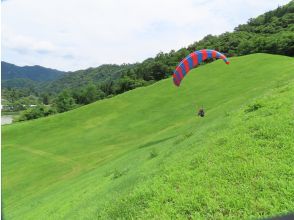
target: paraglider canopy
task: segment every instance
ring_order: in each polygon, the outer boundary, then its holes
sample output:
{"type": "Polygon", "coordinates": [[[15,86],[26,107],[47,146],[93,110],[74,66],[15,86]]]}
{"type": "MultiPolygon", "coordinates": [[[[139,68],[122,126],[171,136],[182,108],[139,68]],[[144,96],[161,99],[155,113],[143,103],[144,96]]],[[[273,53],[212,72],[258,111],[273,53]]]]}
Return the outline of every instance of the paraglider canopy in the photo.
{"type": "Polygon", "coordinates": [[[181,61],[174,71],[173,78],[174,83],[176,86],[180,86],[180,84],[183,79],[188,73],[190,70],[200,64],[201,62],[210,58],[222,59],[227,64],[229,64],[229,61],[226,56],[219,52],[215,50],[205,49],[197,51],[191,53],[181,61]]]}

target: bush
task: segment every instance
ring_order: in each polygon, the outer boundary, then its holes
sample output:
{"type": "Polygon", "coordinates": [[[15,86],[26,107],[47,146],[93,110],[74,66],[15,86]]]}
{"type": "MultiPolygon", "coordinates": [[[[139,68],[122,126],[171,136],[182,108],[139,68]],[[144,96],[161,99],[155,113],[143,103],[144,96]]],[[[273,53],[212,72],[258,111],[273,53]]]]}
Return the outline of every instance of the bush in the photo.
{"type": "Polygon", "coordinates": [[[258,103],[253,103],[255,104],[249,105],[248,106],[245,110],[246,114],[247,113],[251,112],[256,111],[262,107],[264,107],[262,105],[258,103]]]}
{"type": "Polygon", "coordinates": [[[115,169],[113,173],[112,180],[113,178],[113,180],[118,178],[126,174],[129,170],[127,169],[121,170],[115,169]]]}
{"type": "Polygon", "coordinates": [[[56,109],[51,107],[41,106],[37,106],[28,109],[22,112],[17,121],[22,121],[36,119],[38,118],[43,117],[57,113],[56,109]]]}
{"type": "Polygon", "coordinates": [[[158,154],[155,149],[151,149],[153,150],[150,152],[149,158],[152,159],[158,156],[158,154]]]}

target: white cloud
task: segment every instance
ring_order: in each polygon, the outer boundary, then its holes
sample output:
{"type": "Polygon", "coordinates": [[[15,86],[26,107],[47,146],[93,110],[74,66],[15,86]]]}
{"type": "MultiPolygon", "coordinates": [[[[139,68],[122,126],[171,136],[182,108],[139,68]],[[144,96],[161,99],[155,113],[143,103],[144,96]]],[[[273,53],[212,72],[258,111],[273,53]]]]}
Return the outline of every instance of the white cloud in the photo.
{"type": "Polygon", "coordinates": [[[17,0],[9,0],[2,3],[2,59],[19,65],[28,65],[37,64],[65,70],[72,70],[96,66],[105,63],[117,63],[141,61],[162,51],[167,52],[172,49],[177,49],[190,44],[208,34],[218,34],[228,31],[232,31],[235,26],[246,21],[250,18],[288,2],[288,0],[194,0],[151,0],[145,1],[129,0],[17,0]]]}

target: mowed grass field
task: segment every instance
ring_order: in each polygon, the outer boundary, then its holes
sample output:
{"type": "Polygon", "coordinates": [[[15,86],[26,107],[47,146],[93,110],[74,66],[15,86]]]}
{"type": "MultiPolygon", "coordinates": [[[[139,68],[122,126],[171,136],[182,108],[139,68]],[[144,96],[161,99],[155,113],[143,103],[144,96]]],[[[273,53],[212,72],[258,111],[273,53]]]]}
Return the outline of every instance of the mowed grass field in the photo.
{"type": "Polygon", "coordinates": [[[2,209],[5,219],[165,219],[175,218],[186,219],[244,219],[270,216],[293,211],[294,203],[294,155],[294,65],[293,58],[283,56],[262,54],[230,58],[231,64],[226,66],[221,60],[193,69],[178,88],[174,86],[171,79],[163,80],[150,86],[141,88],[58,115],[31,121],[2,126],[2,209]],[[206,110],[206,118],[196,118],[197,109],[203,105],[206,110]]]}

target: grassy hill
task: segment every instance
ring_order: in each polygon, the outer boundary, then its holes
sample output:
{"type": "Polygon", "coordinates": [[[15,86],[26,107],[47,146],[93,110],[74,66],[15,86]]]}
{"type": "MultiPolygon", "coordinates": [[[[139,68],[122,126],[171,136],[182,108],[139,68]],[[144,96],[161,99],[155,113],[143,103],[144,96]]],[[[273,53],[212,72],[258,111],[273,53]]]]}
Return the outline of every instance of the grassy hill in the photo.
{"type": "Polygon", "coordinates": [[[232,58],[229,66],[219,61],[194,69],[183,82],[179,89],[174,86],[171,79],[163,80],[150,86],[130,91],[110,99],[100,101],[59,115],[2,127],[2,189],[4,218],[9,219],[49,219],[144,218],[195,218],[199,219],[246,218],[275,215],[289,211],[294,207],[293,161],[294,149],[294,114],[293,110],[294,86],[294,65],[293,58],[277,55],[255,54],[246,56],[232,58]],[[196,111],[202,104],[206,108],[206,118],[196,118],[196,111]]]}

